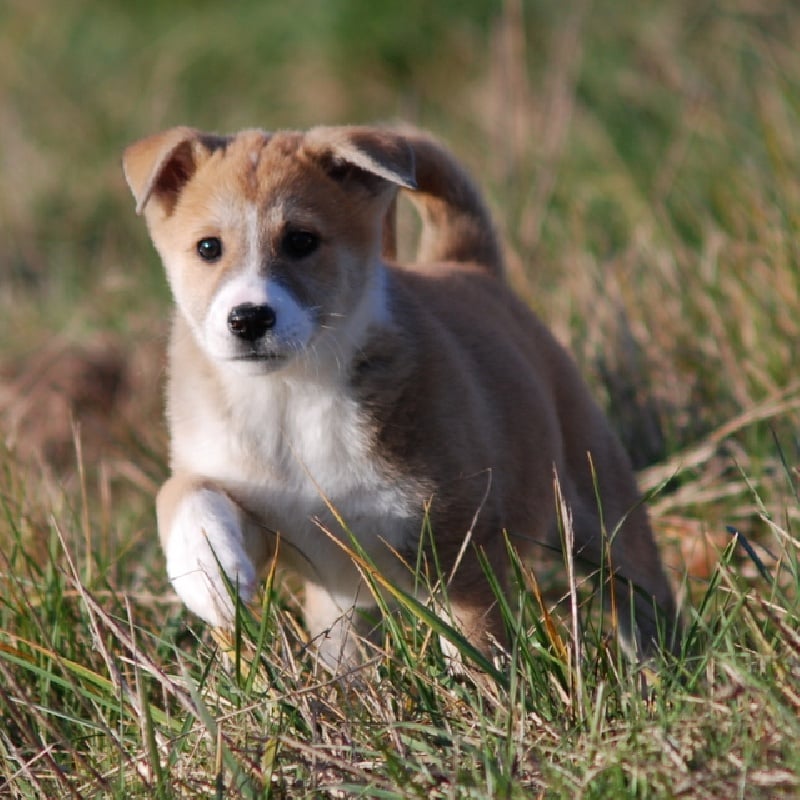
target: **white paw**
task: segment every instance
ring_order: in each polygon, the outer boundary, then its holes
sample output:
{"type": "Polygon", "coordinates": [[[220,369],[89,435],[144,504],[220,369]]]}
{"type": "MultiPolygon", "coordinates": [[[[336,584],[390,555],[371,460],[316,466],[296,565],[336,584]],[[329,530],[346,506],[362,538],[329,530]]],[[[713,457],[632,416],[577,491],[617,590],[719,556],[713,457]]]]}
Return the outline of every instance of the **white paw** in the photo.
{"type": "Polygon", "coordinates": [[[220,565],[244,602],[249,601],[255,593],[257,582],[256,570],[244,548],[240,512],[236,505],[224,494],[208,489],[194,491],[182,501],[174,517],[166,548],[167,574],[174,588],[189,609],[210,624],[217,627],[229,627],[234,619],[235,607],[219,569],[220,565]]]}

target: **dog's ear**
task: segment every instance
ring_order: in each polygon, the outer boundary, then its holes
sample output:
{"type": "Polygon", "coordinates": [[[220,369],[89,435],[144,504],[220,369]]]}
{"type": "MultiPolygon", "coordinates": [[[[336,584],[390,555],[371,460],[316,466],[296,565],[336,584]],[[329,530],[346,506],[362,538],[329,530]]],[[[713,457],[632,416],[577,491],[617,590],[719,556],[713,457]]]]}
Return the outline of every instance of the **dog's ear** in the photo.
{"type": "Polygon", "coordinates": [[[188,127],[175,127],[140,140],[129,146],[125,151],[123,157],[123,168],[126,179],[136,201],[136,210],[138,214],[142,213],[150,198],[155,194],[174,198],[194,172],[194,161],[192,151],[192,142],[198,137],[198,131],[188,127]]]}
{"type": "Polygon", "coordinates": [[[413,150],[402,137],[391,131],[378,128],[356,127],[318,127],[312,129],[306,134],[305,143],[316,156],[330,176],[339,181],[355,180],[378,192],[386,183],[412,190],[416,188],[413,150]]]}
{"type": "Polygon", "coordinates": [[[173,206],[180,192],[195,172],[202,156],[219,147],[223,147],[230,139],[203,133],[193,128],[181,126],[169,129],[136,142],[126,149],[123,156],[123,167],[126,179],[136,201],[136,212],[141,215],[151,197],[158,197],[168,212],[173,206]]]}

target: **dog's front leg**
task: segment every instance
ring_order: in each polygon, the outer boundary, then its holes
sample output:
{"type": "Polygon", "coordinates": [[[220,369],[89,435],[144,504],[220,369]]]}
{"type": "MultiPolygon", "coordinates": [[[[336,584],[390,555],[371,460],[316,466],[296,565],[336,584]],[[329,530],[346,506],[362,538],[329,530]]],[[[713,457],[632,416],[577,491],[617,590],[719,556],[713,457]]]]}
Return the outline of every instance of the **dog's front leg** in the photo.
{"type": "Polygon", "coordinates": [[[256,529],[243,510],[221,489],[209,482],[188,474],[175,474],[162,486],[157,499],[157,509],[159,533],[166,558],[168,576],[175,590],[189,609],[213,626],[229,627],[234,620],[235,606],[221,573],[220,567],[243,601],[248,602],[255,593],[260,570],[267,558],[267,535],[256,529]]]}
{"type": "Polygon", "coordinates": [[[323,664],[334,673],[358,667],[370,652],[368,642],[375,637],[377,608],[370,605],[358,607],[356,603],[357,592],[350,598],[335,598],[324,587],[307,580],[305,588],[304,615],[312,646],[323,664]]]}

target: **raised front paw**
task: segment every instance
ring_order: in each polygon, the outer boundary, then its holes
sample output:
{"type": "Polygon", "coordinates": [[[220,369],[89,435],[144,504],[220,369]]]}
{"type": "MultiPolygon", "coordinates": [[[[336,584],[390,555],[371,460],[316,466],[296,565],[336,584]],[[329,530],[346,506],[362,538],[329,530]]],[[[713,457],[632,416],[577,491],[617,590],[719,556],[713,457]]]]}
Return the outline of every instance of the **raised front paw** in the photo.
{"type": "Polygon", "coordinates": [[[243,601],[248,602],[255,593],[257,582],[256,570],[244,547],[241,511],[226,494],[209,489],[198,489],[184,497],[176,511],[165,545],[168,577],[176,591],[188,608],[211,625],[218,627],[230,627],[234,620],[235,606],[221,573],[220,566],[243,601]]]}

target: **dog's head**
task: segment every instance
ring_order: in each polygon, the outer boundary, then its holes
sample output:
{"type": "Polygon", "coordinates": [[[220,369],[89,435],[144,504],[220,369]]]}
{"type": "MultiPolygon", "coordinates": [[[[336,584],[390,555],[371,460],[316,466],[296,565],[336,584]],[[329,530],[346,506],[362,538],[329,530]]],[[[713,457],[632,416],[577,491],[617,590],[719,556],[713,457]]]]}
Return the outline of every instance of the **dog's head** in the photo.
{"type": "Polygon", "coordinates": [[[413,152],[399,135],[375,128],[315,128],[306,133],[246,131],[227,138],[208,134],[181,126],[141,140],[124,151],[124,173],[165,267],[179,312],[183,315],[208,356],[258,373],[278,369],[299,355],[317,352],[340,359],[348,348],[357,345],[365,327],[382,311],[380,255],[383,223],[398,187],[414,188],[413,152]]]}

